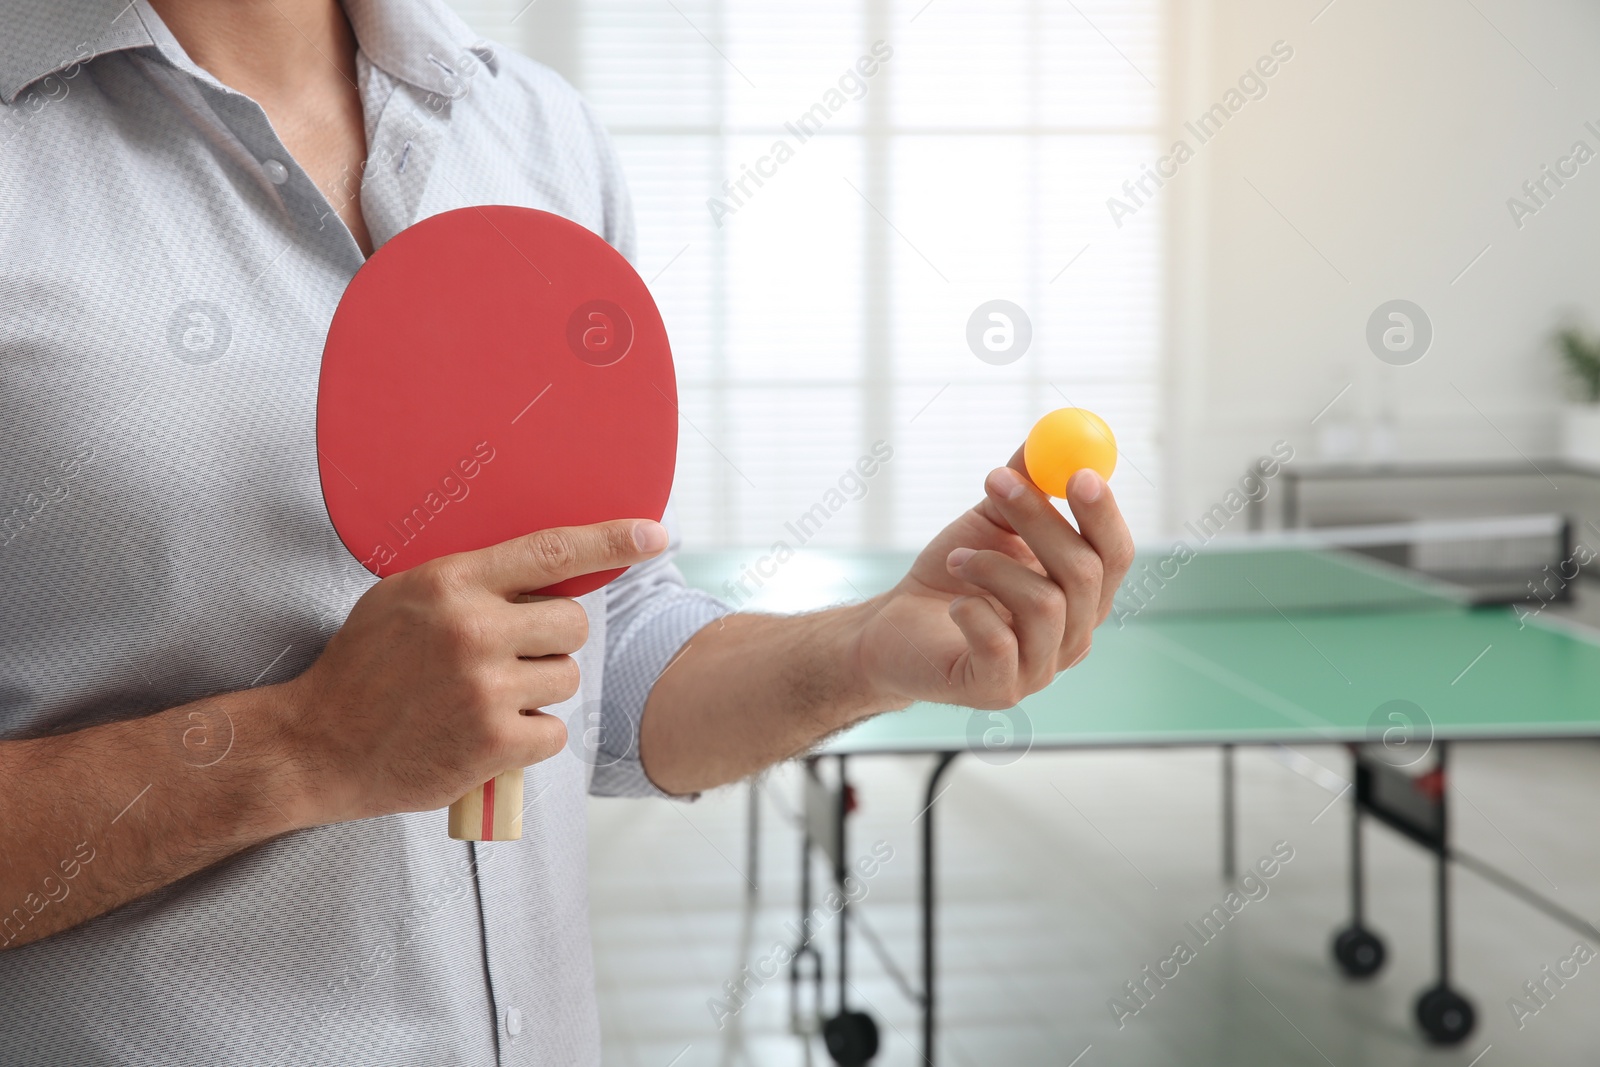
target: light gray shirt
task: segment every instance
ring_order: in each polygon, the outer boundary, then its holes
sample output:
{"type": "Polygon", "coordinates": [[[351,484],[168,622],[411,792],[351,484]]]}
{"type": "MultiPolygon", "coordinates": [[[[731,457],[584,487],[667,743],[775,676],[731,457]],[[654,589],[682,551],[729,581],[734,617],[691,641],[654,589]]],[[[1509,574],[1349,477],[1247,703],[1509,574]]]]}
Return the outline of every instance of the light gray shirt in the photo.
{"type": "MultiPolygon", "coordinates": [[[[0,738],[33,735],[150,713],[215,693],[286,680],[306,668],[372,580],[341,545],[322,506],[314,449],[314,405],[321,345],[340,294],[364,258],[331,201],[357,194],[375,245],[425,216],[472,204],[520,204],[566,215],[632,254],[632,212],[611,146],[576,93],[550,70],[479,40],[437,0],[346,0],[356,35],[369,164],[326,198],[285,149],[260,106],[195,66],[144,0],[0,0],[0,738]]],[[[569,721],[569,751],[527,770],[523,841],[476,846],[447,839],[444,812],[389,817],[290,834],[58,936],[0,952],[0,1062],[11,1064],[595,1064],[600,1060],[586,897],[585,793],[649,794],[638,756],[638,723],[650,686],[688,636],[726,609],[659,560],[582,599],[592,620],[578,697],[552,710],[569,721]]],[[[225,750],[226,723],[174,738],[172,764],[148,785],[159,792],[225,750]]],[[[64,848],[50,893],[71,892],[70,870],[123,846],[109,818],[64,848]]],[[[0,901],[0,942],[12,940],[53,898],[0,901]]],[[[106,797],[108,812],[142,800],[106,797]]]]}

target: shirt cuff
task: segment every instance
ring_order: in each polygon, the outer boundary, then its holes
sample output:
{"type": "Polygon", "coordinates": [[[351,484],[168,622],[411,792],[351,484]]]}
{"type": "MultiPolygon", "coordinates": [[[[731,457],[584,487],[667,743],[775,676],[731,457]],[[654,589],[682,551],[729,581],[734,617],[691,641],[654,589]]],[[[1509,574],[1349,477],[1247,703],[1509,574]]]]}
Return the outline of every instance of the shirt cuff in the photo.
{"type": "Polygon", "coordinates": [[[628,620],[621,635],[608,635],[607,663],[603,680],[600,735],[590,793],[598,796],[671,797],[648,778],[641,763],[639,740],[643,711],[654,684],[697,631],[733,610],[712,595],[681,586],[658,589],[648,606],[628,620]]]}

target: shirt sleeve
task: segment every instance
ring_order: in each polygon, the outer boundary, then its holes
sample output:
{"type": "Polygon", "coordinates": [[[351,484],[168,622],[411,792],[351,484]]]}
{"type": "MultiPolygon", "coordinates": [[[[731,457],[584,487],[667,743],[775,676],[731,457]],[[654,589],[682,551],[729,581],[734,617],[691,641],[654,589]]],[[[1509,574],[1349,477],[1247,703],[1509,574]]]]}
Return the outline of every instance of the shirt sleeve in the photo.
{"type": "Polygon", "coordinates": [[[603,219],[602,236],[632,264],[637,265],[637,232],[630,191],[612,140],[586,101],[579,100],[584,116],[589,124],[601,179],[599,189],[603,219]]]}
{"type": "Polygon", "coordinates": [[[598,749],[589,792],[605,796],[667,796],[646,775],[640,758],[639,735],[644,707],[654,683],[685,647],[695,633],[733,609],[714,596],[688,587],[673,560],[680,546],[677,525],[670,511],[665,520],[670,536],[669,548],[653,560],[631,568],[605,589],[606,639],[598,749]]]}

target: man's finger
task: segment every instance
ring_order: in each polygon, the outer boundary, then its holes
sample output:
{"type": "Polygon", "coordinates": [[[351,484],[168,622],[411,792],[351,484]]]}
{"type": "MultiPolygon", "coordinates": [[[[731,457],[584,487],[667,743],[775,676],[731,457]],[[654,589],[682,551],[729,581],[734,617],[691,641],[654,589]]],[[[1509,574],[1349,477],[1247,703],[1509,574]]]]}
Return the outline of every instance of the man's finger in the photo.
{"type": "MultiPolygon", "coordinates": [[[[1017,532],[1001,510],[995,506],[994,494],[990,493],[978,506],[980,513],[1001,528],[1013,533],[1017,532]]],[[[1020,446],[1005,466],[1016,472],[1026,481],[1031,481],[1027,473],[1024,460],[1024,448],[1020,446]]]]}
{"type": "Polygon", "coordinates": [[[580,670],[573,656],[557,655],[530,660],[520,660],[508,669],[507,677],[516,707],[525,714],[562,703],[576,694],[581,681],[580,670]]]}
{"type": "Polygon", "coordinates": [[[553,655],[570,655],[580,650],[588,639],[589,625],[586,610],[575,600],[557,597],[518,597],[513,604],[497,610],[512,653],[520,658],[535,658],[553,655]]]}
{"type": "Polygon", "coordinates": [[[1053,676],[1062,640],[1065,616],[1063,591],[1050,579],[1000,552],[957,549],[947,561],[953,574],[993,596],[1011,614],[1021,675],[1026,678],[1053,676]]]}
{"type": "Polygon", "coordinates": [[[567,730],[564,722],[554,715],[542,711],[515,716],[516,725],[508,729],[504,747],[504,759],[510,767],[527,767],[543,761],[561,752],[567,742],[567,730]]]}
{"type": "Polygon", "coordinates": [[[952,601],[947,611],[967,641],[969,648],[966,683],[980,693],[1008,693],[1016,683],[1019,667],[1018,647],[1015,632],[1004,621],[991,603],[984,596],[962,596],[952,601]]]}
{"type": "Polygon", "coordinates": [[[1083,539],[1092,546],[1101,559],[1104,571],[1101,583],[1101,596],[1097,622],[1104,620],[1111,610],[1115,596],[1134,559],[1134,542],[1109,487],[1097,473],[1091,470],[1080,470],[1067,482],[1068,501],[1083,539]]]}
{"type": "Polygon", "coordinates": [[[1019,446],[1014,454],[1008,461],[1006,466],[1024,476],[1025,477],[1030,477],[1027,471],[1025,461],[1025,445],[1019,446]]]}
{"type": "MultiPolygon", "coordinates": [[[[1108,485],[1094,471],[1084,470],[1075,474],[1068,484],[1068,501],[1082,535],[1095,549],[1101,558],[1105,569],[1098,621],[1103,621],[1110,613],[1116,593],[1133,562],[1134,548],[1132,538],[1108,485]],[[1101,490],[1090,499],[1086,494],[1096,482],[1101,490]]],[[[1024,456],[1024,447],[1019,447],[1007,463],[1009,468],[1028,478],[1024,456]]]]}
{"type": "Polygon", "coordinates": [[[1104,567],[1096,551],[1026,477],[1008,468],[994,470],[985,482],[989,501],[1015,532],[1022,538],[1049,576],[1066,596],[1066,617],[1061,649],[1076,652],[1099,620],[1104,567]]]}
{"type": "Polygon", "coordinates": [[[599,571],[628,567],[646,561],[666,548],[669,536],[660,523],[649,520],[631,519],[539,531],[460,556],[470,580],[499,595],[513,597],[518,594],[546,587],[566,579],[599,571]]]}

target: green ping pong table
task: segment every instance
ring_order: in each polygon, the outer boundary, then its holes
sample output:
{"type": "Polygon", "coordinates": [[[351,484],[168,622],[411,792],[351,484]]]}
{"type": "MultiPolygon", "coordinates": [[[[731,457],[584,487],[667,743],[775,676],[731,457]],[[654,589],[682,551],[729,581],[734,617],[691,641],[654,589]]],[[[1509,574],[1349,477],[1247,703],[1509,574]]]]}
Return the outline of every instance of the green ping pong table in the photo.
{"type": "MultiPolygon", "coordinates": [[[[830,741],[807,759],[808,791],[819,785],[817,762],[834,759],[839,769],[826,818],[806,820],[802,850],[802,915],[808,910],[812,844],[832,858],[837,882],[845,878],[846,760],[867,755],[934,755],[921,817],[921,989],[911,991],[923,1012],[922,1054],[931,1066],[936,1060],[935,811],[940,779],[963,752],[995,763],[1017,758],[1030,749],[1219,745],[1223,760],[1223,868],[1233,877],[1233,754],[1235,745],[1348,744],[1355,759],[1351,829],[1351,921],[1335,940],[1335,959],[1352,978],[1372,975],[1383,963],[1383,943],[1363,926],[1362,817],[1374,817],[1435,855],[1438,980],[1416,1002],[1417,1022],[1435,1043],[1458,1044],[1475,1025],[1472,1004],[1449,984],[1449,872],[1452,861],[1470,868],[1586,936],[1600,936],[1590,923],[1449,843],[1446,777],[1448,750],[1452,742],[1600,736],[1600,645],[1579,628],[1523,618],[1504,608],[1475,607],[1459,590],[1352,552],[1297,544],[1210,548],[1183,561],[1141,554],[1112,619],[1099,629],[1090,658],[1008,712],[953,713],[949,707],[924,704],[866,721],[830,741]]],[[[903,552],[814,552],[747,568],[747,553],[687,554],[679,562],[689,581],[752,610],[799,611],[860,599],[891,587],[911,561],[903,552]]],[[[823,1029],[837,1063],[865,1063],[877,1043],[873,1020],[845,1007],[847,923],[840,921],[839,1012],[823,1029]]],[[[797,982],[801,959],[816,952],[804,933],[790,976],[797,982]]]]}

